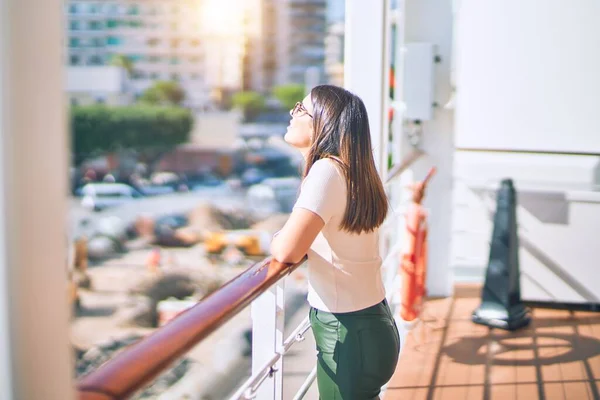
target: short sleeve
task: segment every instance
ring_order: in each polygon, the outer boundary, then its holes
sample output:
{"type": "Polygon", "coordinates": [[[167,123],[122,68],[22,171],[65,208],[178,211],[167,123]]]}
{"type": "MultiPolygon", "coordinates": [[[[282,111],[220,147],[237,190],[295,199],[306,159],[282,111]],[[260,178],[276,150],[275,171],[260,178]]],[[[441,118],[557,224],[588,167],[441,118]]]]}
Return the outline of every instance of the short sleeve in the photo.
{"type": "Polygon", "coordinates": [[[345,212],[346,193],[345,184],[338,170],[333,161],[326,159],[321,159],[314,163],[302,184],[300,194],[295,204],[294,208],[303,208],[313,212],[321,217],[326,224],[334,215],[345,212]]]}

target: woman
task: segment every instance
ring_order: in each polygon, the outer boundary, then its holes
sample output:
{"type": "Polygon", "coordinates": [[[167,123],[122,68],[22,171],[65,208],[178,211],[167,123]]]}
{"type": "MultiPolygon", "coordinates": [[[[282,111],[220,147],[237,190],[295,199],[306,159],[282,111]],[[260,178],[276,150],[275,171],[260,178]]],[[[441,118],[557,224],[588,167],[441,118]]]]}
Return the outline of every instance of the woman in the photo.
{"type": "Polygon", "coordinates": [[[384,221],[388,210],[387,199],[373,159],[368,119],[366,109],[360,98],[339,87],[325,85],[315,87],[308,96],[291,111],[292,119],[285,136],[285,141],[298,149],[307,160],[300,195],[285,226],[273,239],[271,246],[272,256],[282,262],[298,262],[304,255],[308,254],[310,320],[317,346],[317,379],[320,397],[324,400],[377,399],[381,388],[392,376],[397,363],[400,346],[398,331],[386,300],[381,273],[381,259],[379,255],[378,228],[384,221]]]}

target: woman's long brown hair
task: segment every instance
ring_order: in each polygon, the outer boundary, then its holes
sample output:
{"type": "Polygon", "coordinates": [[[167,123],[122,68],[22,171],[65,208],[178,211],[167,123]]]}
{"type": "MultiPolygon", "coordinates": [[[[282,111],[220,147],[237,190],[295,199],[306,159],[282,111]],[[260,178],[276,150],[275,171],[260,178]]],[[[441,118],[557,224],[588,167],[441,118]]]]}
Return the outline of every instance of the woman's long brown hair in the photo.
{"type": "Polygon", "coordinates": [[[312,89],[311,98],[313,105],[313,125],[314,133],[313,142],[308,152],[304,175],[305,176],[316,161],[323,158],[330,158],[340,166],[346,179],[347,191],[347,205],[340,229],[353,233],[372,232],[383,223],[388,211],[388,203],[382,182],[378,174],[373,157],[368,117],[365,105],[359,97],[342,88],[329,85],[321,85],[312,89]]]}

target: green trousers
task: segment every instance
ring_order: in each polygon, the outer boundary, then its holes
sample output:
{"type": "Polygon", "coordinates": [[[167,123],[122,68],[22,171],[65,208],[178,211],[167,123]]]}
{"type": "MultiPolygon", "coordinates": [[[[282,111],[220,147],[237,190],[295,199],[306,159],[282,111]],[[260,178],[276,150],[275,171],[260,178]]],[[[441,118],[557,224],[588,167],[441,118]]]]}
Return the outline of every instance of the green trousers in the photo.
{"type": "Polygon", "coordinates": [[[377,399],[382,386],[388,382],[396,369],[400,348],[400,341],[398,330],[386,300],[363,310],[346,313],[332,313],[310,308],[310,320],[317,347],[317,380],[320,400],[365,400],[377,399]]]}

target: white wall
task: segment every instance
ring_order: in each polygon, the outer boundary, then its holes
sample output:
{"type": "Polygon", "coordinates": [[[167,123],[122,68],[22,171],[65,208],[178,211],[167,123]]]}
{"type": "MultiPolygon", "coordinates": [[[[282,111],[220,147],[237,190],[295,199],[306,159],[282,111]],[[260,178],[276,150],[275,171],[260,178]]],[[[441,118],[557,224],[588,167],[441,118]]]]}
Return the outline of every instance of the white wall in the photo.
{"type": "Polygon", "coordinates": [[[451,265],[457,281],[483,281],[489,255],[489,245],[493,227],[493,215],[496,207],[495,194],[500,180],[505,177],[514,178],[518,201],[517,218],[519,224],[521,280],[522,297],[527,300],[569,302],[589,302],[600,303],[600,287],[597,283],[597,271],[600,249],[597,244],[600,233],[600,191],[582,190],[587,173],[600,163],[600,157],[590,156],[577,156],[535,155],[515,153],[456,152],[455,158],[454,195],[451,265]]]}
{"type": "Polygon", "coordinates": [[[125,91],[128,78],[125,70],[119,67],[113,66],[77,66],[73,67],[67,67],[66,82],[66,92],[81,92],[88,93],[92,92],[105,93],[120,93],[125,91]]]}
{"type": "Polygon", "coordinates": [[[597,239],[600,234],[600,116],[600,26],[600,3],[593,0],[578,0],[576,5],[561,0],[497,1],[461,0],[456,22],[456,111],[454,168],[453,219],[451,265],[457,280],[482,281],[488,259],[496,190],[500,179],[507,177],[514,179],[519,198],[518,219],[520,230],[521,287],[523,299],[568,302],[600,302],[600,290],[594,275],[600,255],[597,239]],[[592,154],[544,154],[544,152],[592,154]]]}
{"type": "MultiPolygon", "coordinates": [[[[419,180],[424,178],[430,166],[436,165],[438,172],[432,180],[426,194],[424,204],[429,211],[429,251],[427,289],[429,294],[439,296],[452,294],[452,272],[449,267],[451,222],[451,213],[453,149],[453,133],[454,115],[453,111],[440,107],[435,107],[432,120],[423,122],[422,148],[426,154],[419,159],[412,170],[415,179],[419,180]]],[[[436,47],[436,54],[440,56],[442,62],[435,64],[435,78],[434,101],[443,106],[451,97],[450,75],[451,69],[452,34],[452,0],[447,0],[412,0],[405,3],[405,43],[433,43],[436,47]]]]}
{"type": "Polygon", "coordinates": [[[596,0],[531,0],[525,1],[513,0],[497,1],[461,0],[458,12],[457,39],[457,74],[456,147],[463,148],[524,150],[567,152],[600,153],[600,56],[600,3],[596,0]]]}

